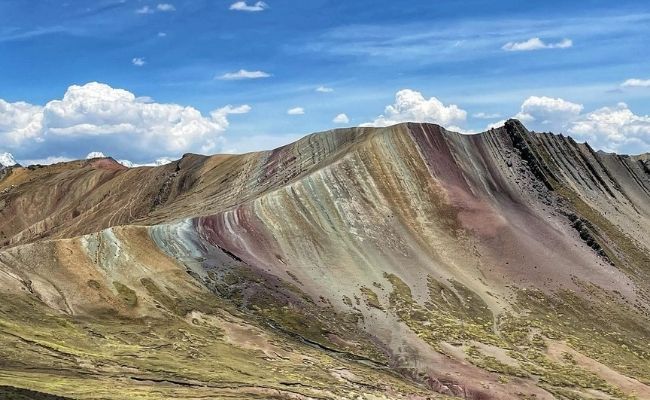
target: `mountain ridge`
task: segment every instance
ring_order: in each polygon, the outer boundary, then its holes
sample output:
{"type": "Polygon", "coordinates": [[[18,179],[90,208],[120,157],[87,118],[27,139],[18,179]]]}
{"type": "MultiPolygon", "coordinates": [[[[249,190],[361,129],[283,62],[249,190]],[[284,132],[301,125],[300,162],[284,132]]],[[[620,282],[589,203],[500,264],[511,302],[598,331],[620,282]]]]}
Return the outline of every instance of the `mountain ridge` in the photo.
{"type": "MultiPolygon", "coordinates": [[[[599,153],[564,136],[530,133],[519,121],[508,121],[504,127],[469,137],[435,125],[411,123],[382,128],[339,129],[327,134],[314,134],[274,151],[209,157],[190,155],[163,167],[127,169],[101,159],[34,169],[16,169],[1,182],[0,233],[6,239],[0,252],[1,342],[19,344],[26,357],[4,349],[4,375],[28,389],[81,398],[90,396],[75,386],[75,375],[59,388],[47,384],[71,367],[117,386],[123,394],[134,388],[124,376],[150,383],[140,388],[147,397],[160,390],[180,398],[206,394],[224,381],[236,382],[228,396],[246,398],[269,395],[249,390],[252,375],[270,390],[287,390],[280,398],[345,398],[352,393],[363,398],[420,398],[448,396],[472,399],[631,398],[649,396],[650,355],[644,347],[649,335],[650,174],[637,159],[599,153]],[[166,388],[162,381],[199,385],[182,393],[166,388]],[[239,370],[211,369],[210,360],[226,365],[236,362],[239,370]],[[41,371],[24,382],[25,364],[41,371]],[[96,341],[111,346],[101,351],[96,341]],[[179,336],[165,327],[185,332],[179,336]]],[[[88,380],[88,387],[98,390],[97,381],[88,380]]]]}
{"type": "MultiPolygon", "coordinates": [[[[344,145],[352,145],[359,140],[363,140],[364,136],[363,132],[375,133],[383,131],[390,132],[402,126],[407,128],[411,123],[406,123],[402,124],[398,124],[392,127],[380,128],[355,128],[347,129],[345,128],[318,133],[311,134],[296,142],[273,150],[259,152],[249,153],[242,155],[223,155],[205,156],[188,154],[173,163],[178,170],[183,160],[192,160],[196,163],[200,163],[199,159],[205,161],[212,159],[221,160],[234,157],[242,159],[256,155],[263,159],[265,155],[269,164],[267,167],[272,169],[266,173],[273,173],[272,168],[278,168],[273,164],[278,162],[273,160],[274,157],[281,160],[283,152],[289,152],[294,148],[303,144],[307,144],[315,138],[332,138],[324,140],[325,144],[330,146],[334,145],[343,138],[344,145]]],[[[86,161],[81,160],[58,164],[54,167],[41,167],[47,170],[51,168],[61,168],[67,166],[76,166],[82,163],[83,165],[98,166],[102,163],[101,159],[86,161]]],[[[107,165],[103,166],[107,169],[127,170],[126,168],[122,168],[118,162],[110,163],[110,158],[106,158],[111,166],[107,165]]],[[[423,124],[439,130],[448,135],[450,134],[461,135],[447,130],[438,125],[432,124],[423,124]]],[[[478,138],[488,136],[492,129],[488,131],[468,136],[478,138]]],[[[523,128],[523,126],[518,120],[509,120],[508,123],[512,123],[523,128]]],[[[169,171],[169,166],[161,167],[143,167],[145,171],[149,168],[164,168],[169,171]]],[[[6,189],[7,179],[5,185],[0,184],[0,190],[6,189]]],[[[31,169],[42,169],[32,165],[31,169]]],[[[317,165],[319,161],[314,161],[313,165],[317,165]]],[[[545,135],[543,134],[533,133],[533,135],[545,135]]],[[[341,152],[346,151],[343,148],[341,152]]],[[[621,157],[617,155],[614,157],[621,157]]]]}

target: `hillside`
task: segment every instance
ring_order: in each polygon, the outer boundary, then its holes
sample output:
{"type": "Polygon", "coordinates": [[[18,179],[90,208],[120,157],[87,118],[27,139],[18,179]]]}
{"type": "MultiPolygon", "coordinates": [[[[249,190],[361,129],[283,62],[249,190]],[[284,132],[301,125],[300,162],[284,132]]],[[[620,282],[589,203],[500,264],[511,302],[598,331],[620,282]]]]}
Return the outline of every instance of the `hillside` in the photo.
{"type": "Polygon", "coordinates": [[[613,399],[650,398],[650,176],[647,155],[627,156],[598,152],[565,136],[530,132],[514,119],[503,127],[474,135],[460,135],[436,125],[408,123],[384,128],[349,128],[314,134],[274,151],[208,157],[188,154],[176,162],[158,167],[126,168],[109,158],[39,166],[7,168],[0,182],[0,384],[73,398],[307,398],[613,399]]]}

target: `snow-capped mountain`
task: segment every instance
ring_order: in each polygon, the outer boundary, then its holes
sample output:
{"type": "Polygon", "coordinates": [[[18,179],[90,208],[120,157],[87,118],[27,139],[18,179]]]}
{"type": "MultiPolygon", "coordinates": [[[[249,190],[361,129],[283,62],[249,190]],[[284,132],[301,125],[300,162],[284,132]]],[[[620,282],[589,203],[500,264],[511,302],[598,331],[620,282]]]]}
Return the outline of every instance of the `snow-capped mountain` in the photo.
{"type": "Polygon", "coordinates": [[[0,153],[0,168],[12,166],[17,164],[16,160],[15,159],[11,153],[5,152],[4,153],[0,153]]]}

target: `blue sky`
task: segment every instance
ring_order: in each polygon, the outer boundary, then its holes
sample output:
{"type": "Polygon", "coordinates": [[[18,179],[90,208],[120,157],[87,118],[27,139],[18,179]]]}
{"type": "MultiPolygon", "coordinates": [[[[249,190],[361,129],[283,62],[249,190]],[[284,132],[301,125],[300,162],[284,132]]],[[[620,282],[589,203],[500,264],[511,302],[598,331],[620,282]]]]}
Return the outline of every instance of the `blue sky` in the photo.
{"type": "Polygon", "coordinates": [[[177,157],[185,152],[239,152],[271,148],[309,133],[342,126],[383,125],[410,119],[440,123],[465,133],[477,132],[516,115],[532,129],[563,132],[607,151],[634,153],[650,151],[650,9],[646,1],[555,1],[537,2],[505,1],[378,1],[276,0],[243,2],[214,0],[35,1],[5,0],[0,3],[0,148],[25,161],[83,158],[90,150],[141,163],[164,157],[177,157]]]}

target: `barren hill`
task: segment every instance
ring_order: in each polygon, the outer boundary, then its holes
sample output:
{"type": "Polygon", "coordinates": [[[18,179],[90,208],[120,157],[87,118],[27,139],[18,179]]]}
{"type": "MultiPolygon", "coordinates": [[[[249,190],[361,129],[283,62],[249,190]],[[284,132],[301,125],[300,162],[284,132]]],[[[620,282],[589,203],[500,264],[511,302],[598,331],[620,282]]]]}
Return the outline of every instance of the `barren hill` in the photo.
{"type": "Polygon", "coordinates": [[[650,175],[647,157],[601,153],[561,135],[528,132],[518,121],[510,120],[501,128],[474,135],[460,135],[436,125],[408,123],[385,128],[352,128],[311,135],[274,151],[209,157],[190,155],[165,166],[128,169],[108,158],[44,166],[10,167],[0,179],[0,384],[74,398],[296,398],[340,398],[595,399],[650,398],[650,175]]]}

